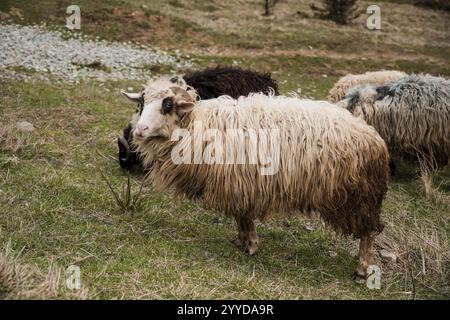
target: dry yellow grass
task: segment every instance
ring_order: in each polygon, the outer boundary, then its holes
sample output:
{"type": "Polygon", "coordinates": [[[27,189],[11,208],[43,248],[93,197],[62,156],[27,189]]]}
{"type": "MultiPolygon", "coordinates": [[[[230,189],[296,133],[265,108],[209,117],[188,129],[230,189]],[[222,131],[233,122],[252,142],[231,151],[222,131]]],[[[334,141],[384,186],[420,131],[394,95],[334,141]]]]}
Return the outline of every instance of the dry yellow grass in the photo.
{"type": "MultiPolygon", "coordinates": [[[[290,47],[299,54],[299,50],[311,51],[304,45],[303,40],[308,39],[312,45],[311,49],[319,49],[333,38],[342,40],[337,49],[330,48],[326,51],[343,51],[352,52],[360,46],[369,49],[364,53],[358,52],[359,55],[368,56],[378,55],[385,56],[389,53],[382,49],[384,45],[392,45],[400,47],[446,46],[450,48],[450,34],[448,33],[450,14],[441,11],[429,10],[406,4],[401,5],[385,2],[376,3],[380,6],[382,17],[382,31],[374,32],[367,29],[366,22],[368,15],[364,12],[368,6],[375,3],[366,1],[359,1],[358,9],[362,14],[348,26],[337,26],[334,22],[313,18],[313,13],[309,6],[310,1],[287,0],[278,2],[269,17],[264,17],[262,2],[239,0],[222,1],[216,0],[209,1],[210,11],[196,4],[196,0],[177,0],[175,1],[158,1],[162,4],[158,7],[163,13],[172,15],[202,26],[212,31],[228,35],[253,37],[262,41],[260,50],[265,50],[271,46],[271,53],[276,53],[278,48],[281,53],[290,47]],[[291,39],[287,39],[282,43],[283,35],[290,35],[291,39]],[[295,44],[296,34],[299,42],[295,44]],[[301,12],[306,18],[296,12],[301,12]]],[[[208,51],[216,53],[224,51],[208,47],[208,51]]],[[[408,52],[403,52],[402,57],[409,56],[408,52]]],[[[350,58],[344,54],[340,58],[350,58]]],[[[414,54],[409,57],[414,58],[414,54]]]]}
{"type": "Polygon", "coordinates": [[[50,264],[46,272],[41,270],[36,266],[25,264],[21,261],[20,253],[14,253],[9,244],[0,253],[0,299],[55,299],[59,297],[64,297],[74,299],[82,299],[87,297],[87,290],[81,290],[73,292],[69,292],[63,288],[64,283],[61,274],[61,269],[54,264],[50,264]]]}

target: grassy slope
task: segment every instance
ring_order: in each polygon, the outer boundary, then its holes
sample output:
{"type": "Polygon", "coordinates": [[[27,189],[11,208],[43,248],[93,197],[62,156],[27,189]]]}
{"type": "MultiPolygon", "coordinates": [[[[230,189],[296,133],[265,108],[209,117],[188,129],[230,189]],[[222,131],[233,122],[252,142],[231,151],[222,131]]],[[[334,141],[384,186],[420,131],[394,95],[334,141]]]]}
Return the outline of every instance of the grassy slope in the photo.
{"type": "MultiPolygon", "coordinates": [[[[81,266],[84,285],[91,298],[385,298],[443,298],[448,292],[448,252],[450,191],[450,172],[441,172],[436,181],[440,192],[433,201],[418,195],[413,170],[406,168],[392,181],[383,212],[387,226],[378,246],[394,249],[401,254],[401,261],[395,265],[376,260],[383,268],[382,289],[378,292],[352,283],[350,275],[357,263],[352,257],[355,252],[355,241],[340,239],[311,220],[315,231],[307,231],[304,219],[294,217],[269,222],[258,227],[262,242],[260,254],[248,258],[231,244],[236,232],[234,223],[204,210],[196,203],[173,199],[170,194],[157,194],[145,185],[142,209],[121,213],[100,175],[101,169],[118,189],[127,179],[116,163],[116,137],[133,109],[117,96],[118,89],[130,86],[139,87],[139,83],[109,82],[103,85],[95,82],[75,85],[35,83],[31,84],[2,80],[0,84],[0,116],[4,139],[0,143],[0,243],[11,241],[15,250],[23,249],[21,257],[27,264],[36,264],[44,271],[51,263],[63,267],[75,263],[81,266]],[[32,135],[19,133],[11,127],[21,118],[32,122],[37,129],[32,135]],[[415,276],[422,268],[422,259],[426,262],[426,275],[415,276]]],[[[358,37],[363,32],[345,27],[339,36],[333,33],[334,27],[325,22],[308,20],[313,27],[283,24],[284,33],[274,39],[260,32],[267,22],[251,21],[252,28],[241,32],[227,32],[219,22],[204,28],[190,20],[202,21],[207,11],[219,16],[231,9],[215,1],[212,8],[202,2],[186,0],[165,1],[107,0],[99,6],[90,1],[78,1],[86,14],[82,31],[92,35],[98,29],[101,37],[116,40],[130,39],[152,43],[170,49],[178,44],[200,67],[216,63],[235,64],[273,72],[284,92],[301,89],[301,94],[315,98],[323,98],[338,76],[346,73],[385,68],[450,75],[448,48],[442,40],[443,35],[424,28],[431,44],[414,43],[396,46],[386,39],[386,56],[368,54],[365,46],[359,47],[358,37]],[[100,20],[101,12],[108,14],[114,6],[140,10],[141,3],[147,3],[150,16],[168,17],[173,28],[170,34],[145,34],[145,23],[122,18],[100,20]],[[335,46],[344,39],[350,46],[335,46]],[[189,19],[188,10],[195,13],[189,19]],[[315,47],[308,53],[308,45],[315,47]]],[[[9,11],[12,6],[22,9],[23,23],[46,21],[54,25],[60,23],[59,14],[66,1],[44,0],[36,4],[7,0],[0,3],[0,10],[9,11]]],[[[140,177],[134,176],[134,193],[140,186],[140,177]]],[[[248,4],[254,11],[259,9],[255,1],[248,4]]],[[[383,43],[378,43],[375,51],[382,51],[383,43]]],[[[428,9],[423,15],[438,15],[428,9]]]]}

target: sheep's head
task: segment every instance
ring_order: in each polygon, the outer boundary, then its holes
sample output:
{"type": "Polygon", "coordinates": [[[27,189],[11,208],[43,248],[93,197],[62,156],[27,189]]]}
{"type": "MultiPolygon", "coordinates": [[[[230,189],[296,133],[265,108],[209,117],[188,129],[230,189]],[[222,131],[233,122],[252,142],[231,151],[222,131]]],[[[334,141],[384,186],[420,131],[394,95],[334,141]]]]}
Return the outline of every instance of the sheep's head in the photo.
{"type": "Polygon", "coordinates": [[[172,86],[167,89],[152,93],[151,97],[145,97],[140,99],[143,100],[142,106],[140,109],[140,115],[133,133],[134,138],[138,140],[143,140],[152,137],[162,137],[169,138],[172,132],[177,125],[177,122],[194,108],[195,92],[190,91],[178,86],[172,86]]]}
{"type": "Polygon", "coordinates": [[[159,95],[162,90],[173,86],[177,86],[182,88],[186,88],[188,87],[186,83],[182,77],[178,76],[175,76],[170,78],[164,77],[159,78],[154,80],[150,80],[138,93],[134,93],[121,91],[122,94],[131,101],[137,103],[137,108],[136,113],[141,116],[143,109],[144,105],[147,102],[152,100],[159,95]]]}
{"type": "Polygon", "coordinates": [[[365,119],[368,111],[373,109],[374,104],[378,99],[379,93],[376,87],[369,85],[362,85],[350,90],[348,94],[337,105],[346,109],[351,112],[354,116],[359,117],[365,119]]]}

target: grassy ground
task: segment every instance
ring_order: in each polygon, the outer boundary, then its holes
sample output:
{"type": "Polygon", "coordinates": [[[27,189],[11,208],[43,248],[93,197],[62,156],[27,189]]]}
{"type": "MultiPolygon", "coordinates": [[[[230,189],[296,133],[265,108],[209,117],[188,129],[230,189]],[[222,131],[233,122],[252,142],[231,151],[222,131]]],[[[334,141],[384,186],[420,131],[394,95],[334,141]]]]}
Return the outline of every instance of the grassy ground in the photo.
{"type": "MultiPolygon", "coordinates": [[[[120,209],[102,177],[102,172],[118,191],[125,184],[127,177],[119,168],[116,158],[116,139],[134,109],[117,95],[120,88],[140,88],[141,82],[119,82],[67,84],[0,80],[0,247],[8,247],[0,253],[0,279],[29,279],[25,281],[0,281],[0,298],[42,297],[53,298],[266,298],[404,299],[419,298],[448,299],[450,294],[449,258],[450,174],[448,168],[435,175],[433,195],[430,200],[421,195],[413,168],[401,167],[400,172],[391,182],[383,210],[386,229],[377,241],[377,248],[398,253],[398,263],[386,262],[377,255],[376,262],[382,269],[382,290],[370,290],[353,282],[350,276],[356,266],[356,242],[351,239],[342,239],[322,226],[317,219],[290,217],[257,225],[262,242],[258,256],[247,257],[230,243],[236,236],[234,222],[204,209],[197,203],[154,192],[148,184],[143,184],[142,203],[138,208],[126,211],[120,209]],[[84,291],[72,292],[64,287],[64,269],[72,263],[80,266],[84,291]],[[32,122],[37,130],[31,133],[18,132],[14,124],[21,120],[32,122]]],[[[272,17],[261,18],[262,6],[256,1],[210,1],[172,0],[168,1],[108,0],[99,5],[89,1],[78,1],[84,13],[82,32],[113,40],[131,40],[149,43],[170,50],[177,47],[199,67],[217,64],[231,64],[271,71],[280,84],[282,92],[297,91],[305,96],[322,99],[341,74],[385,68],[450,75],[448,20],[448,13],[386,2],[387,31],[373,38],[357,25],[339,28],[328,22],[297,17],[291,0],[282,1],[272,17]],[[230,23],[232,6],[244,6],[237,18],[230,23]],[[129,16],[132,10],[142,11],[149,20],[129,16]],[[399,14],[405,11],[412,14],[405,18],[399,14]],[[408,29],[408,21],[413,24],[413,30],[408,29]]],[[[53,28],[62,22],[67,1],[46,0],[36,3],[7,0],[0,3],[0,11],[9,12],[9,19],[23,23],[46,21],[53,28]]],[[[137,194],[142,182],[141,175],[135,173],[132,177],[132,193],[137,194]]],[[[306,2],[300,2],[298,9],[308,13],[306,2]]]]}

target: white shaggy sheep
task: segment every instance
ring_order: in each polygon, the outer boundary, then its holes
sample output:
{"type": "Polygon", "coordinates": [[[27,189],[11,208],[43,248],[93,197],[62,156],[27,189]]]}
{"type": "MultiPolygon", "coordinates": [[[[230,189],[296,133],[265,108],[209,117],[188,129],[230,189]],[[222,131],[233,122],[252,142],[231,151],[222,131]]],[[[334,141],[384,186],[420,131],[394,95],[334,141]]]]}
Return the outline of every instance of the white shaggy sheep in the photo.
{"type": "Polygon", "coordinates": [[[339,79],[338,81],[330,91],[328,96],[328,100],[335,103],[343,99],[350,89],[356,86],[365,84],[382,85],[388,82],[400,79],[401,78],[407,76],[407,74],[403,72],[399,71],[395,71],[381,70],[383,71],[368,72],[361,74],[356,75],[352,74],[347,75],[339,79]]]}
{"type": "MultiPolygon", "coordinates": [[[[173,83],[182,83],[195,89],[199,98],[203,100],[207,99],[216,98],[222,95],[228,95],[236,98],[240,96],[245,96],[252,92],[262,92],[266,93],[273,92],[278,96],[278,86],[276,81],[272,79],[270,73],[262,73],[252,70],[235,67],[218,67],[212,68],[207,68],[202,70],[189,72],[182,77],[174,77],[170,79],[173,83]]],[[[118,138],[119,156],[119,162],[121,167],[129,170],[135,165],[140,166],[140,155],[134,149],[132,134],[135,122],[134,115],[133,118],[123,131],[123,135],[118,138]]],[[[138,107],[143,103],[142,92],[137,94],[129,93],[124,93],[124,95],[134,102],[138,103],[138,107]]]]}
{"type": "Polygon", "coordinates": [[[438,168],[448,164],[450,157],[450,81],[444,78],[427,75],[412,75],[381,86],[375,86],[367,85],[354,88],[338,105],[347,109],[356,116],[362,118],[369,124],[375,127],[387,144],[392,156],[414,164],[419,163],[427,168],[438,168]]]}
{"type": "Polygon", "coordinates": [[[253,220],[263,220],[275,213],[315,211],[336,230],[360,238],[359,266],[354,274],[358,277],[365,277],[373,256],[373,239],[383,228],[380,218],[381,204],[387,189],[388,169],[388,153],[385,143],[373,128],[360,119],[354,117],[347,111],[325,102],[302,100],[292,97],[278,97],[254,94],[235,100],[229,97],[200,101],[195,101],[195,92],[182,86],[159,83],[160,89],[150,88],[142,113],[134,131],[134,138],[143,157],[144,165],[149,165],[151,181],[157,190],[175,189],[176,193],[199,199],[208,207],[235,217],[239,231],[238,242],[250,254],[255,253],[259,245],[253,220]],[[234,146],[233,141],[205,139],[206,132],[211,129],[224,134],[234,129],[242,129],[244,160],[224,163],[199,161],[213,148],[211,154],[217,157],[221,154],[236,154],[228,148],[234,146]],[[257,151],[259,155],[276,154],[272,159],[277,162],[277,169],[271,174],[261,174],[261,163],[249,161],[254,154],[250,150],[257,151]],[[174,156],[180,149],[185,150],[189,162],[175,161],[174,156]],[[271,143],[263,144],[266,129],[273,133],[271,143]],[[185,135],[180,142],[176,141],[181,132],[185,135]],[[195,131],[199,124],[203,130],[195,131]],[[195,157],[199,149],[200,158],[195,157]]]}

